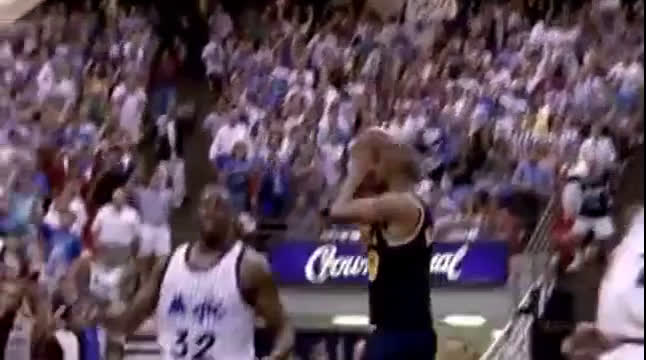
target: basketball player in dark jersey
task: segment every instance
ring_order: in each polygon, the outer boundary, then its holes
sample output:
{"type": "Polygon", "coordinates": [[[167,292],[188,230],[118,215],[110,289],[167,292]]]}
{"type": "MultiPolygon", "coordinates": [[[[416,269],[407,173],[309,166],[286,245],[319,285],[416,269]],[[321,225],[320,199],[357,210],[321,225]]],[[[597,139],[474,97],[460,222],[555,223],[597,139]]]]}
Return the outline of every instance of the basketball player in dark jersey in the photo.
{"type": "Polygon", "coordinates": [[[262,317],[267,325],[275,334],[274,346],[267,360],[283,360],[288,358],[294,343],[294,335],[283,308],[266,259],[241,241],[238,222],[227,191],[219,186],[207,186],[202,193],[199,204],[200,238],[195,242],[181,245],[170,258],[160,259],[153,270],[152,275],[138,292],[126,310],[120,314],[101,314],[95,309],[78,309],[89,322],[98,320],[106,328],[128,334],[134,331],[156,311],[158,342],[162,347],[162,360],[199,359],[222,359],[255,360],[254,333],[256,316],[262,317]]]}
{"type": "Polygon", "coordinates": [[[351,150],[348,174],[337,198],[330,209],[329,214],[333,221],[370,225],[372,229],[368,242],[370,313],[371,323],[376,328],[367,343],[366,360],[431,360],[435,358],[436,348],[436,336],[433,325],[430,300],[430,275],[431,245],[429,239],[431,218],[422,202],[412,193],[417,180],[417,168],[414,154],[410,148],[398,144],[388,135],[377,129],[371,129],[359,137],[351,150]],[[367,196],[363,184],[367,181],[373,184],[373,193],[367,196]],[[355,193],[362,184],[362,197],[356,198],[355,193]]]}

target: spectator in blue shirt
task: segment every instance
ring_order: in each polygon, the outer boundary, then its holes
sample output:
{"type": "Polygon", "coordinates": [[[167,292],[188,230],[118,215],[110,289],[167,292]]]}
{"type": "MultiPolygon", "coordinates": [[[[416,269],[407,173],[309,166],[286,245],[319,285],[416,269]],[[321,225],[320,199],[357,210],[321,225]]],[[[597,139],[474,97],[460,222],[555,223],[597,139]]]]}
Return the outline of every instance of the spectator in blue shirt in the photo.
{"type": "Polygon", "coordinates": [[[10,190],[7,195],[8,202],[7,211],[0,214],[0,234],[4,234],[16,236],[20,236],[27,235],[31,231],[33,223],[33,217],[35,212],[40,204],[40,198],[37,192],[30,188],[34,185],[28,180],[22,179],[18,179],[14,189],[10,190]]]}
{"type": "Polygon", "coordinates": [[[272,152],[268,154],[267,162],[261,175],[257,198],[258,211],[261,217],[270,218],[279,218],[286,214],[289,198],[289,164],[281,160],[276,152],[272,152]]]}
{"type": "Polygon", "coordinates": [[[74,213],[67,210],[60,211],[60,226],[57,228],[52,228],[46,225],[42,225],[42,234],[44,241],[44,252],[46,261],[43,275],[48,286],[51,286],[50,290],[53,291],[69,268],[73,261],[81,255],[82,249],[81,241],[80,237],[72,232],[72,225],[76,222],[76,217],[74,213]]]}
{"type": "Polygon", "coordinates": [[[535,152],[526,160],[524,160],[519,163],[512,177],[512,185],[523,189],[532,191],[540,195],[549,196],[554,188],[554,174],[550,171],[542,166],[540,162],[540,152],[535,152]]]}
{"type": "Polygon", "coordinates": [[[224,168],[225,179],[224,179],[232,197],[232,202],[237,211],[241,212],[245,212],[249,210],[250,202],[250,192],[253,163],[248,154],[247,145],[243,142],[239,142],[234,145],[232,152],[232,158],[226,164],[224,168]]]}

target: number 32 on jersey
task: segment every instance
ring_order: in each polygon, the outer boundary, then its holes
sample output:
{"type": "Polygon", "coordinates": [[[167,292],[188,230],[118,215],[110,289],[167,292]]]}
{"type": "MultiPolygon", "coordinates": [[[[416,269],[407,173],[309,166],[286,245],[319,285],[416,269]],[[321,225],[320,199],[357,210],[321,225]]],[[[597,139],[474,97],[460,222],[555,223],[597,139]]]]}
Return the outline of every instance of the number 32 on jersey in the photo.
{"type": "Polygon", "coordinates": [[[209,353],[214,344],[215,344],[216,338],[215,334],[211,332],[205,332],[197,335],[189,333],[189,330],[181,330],[177,332],[172,352],[173,358],[177,360],[214,360],[213,356],[209,353]]]}

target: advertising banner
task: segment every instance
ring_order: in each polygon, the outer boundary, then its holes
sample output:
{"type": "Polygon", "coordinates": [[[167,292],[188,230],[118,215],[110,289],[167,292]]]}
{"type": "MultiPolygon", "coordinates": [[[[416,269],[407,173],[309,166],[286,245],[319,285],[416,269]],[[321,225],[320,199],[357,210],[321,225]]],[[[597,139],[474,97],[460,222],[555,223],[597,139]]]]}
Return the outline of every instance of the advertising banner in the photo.
{"type": "MultiPolygon", "coordinates": [[[[283,285],[315,286],[320,285],[367,285],[368,261],[363,245],[357,242],[335,243],[322,243],[318,241],[283,242],[270,249],[270,260],[273,272],[278,282],[283,285]]],[[[473,242],[451,243],[436,243],[433,247],[433,255],[429,265],[433,287],[462,286],[497,286],[506,284],[508,248],[505,242],[482,239],[473,242]]]]}

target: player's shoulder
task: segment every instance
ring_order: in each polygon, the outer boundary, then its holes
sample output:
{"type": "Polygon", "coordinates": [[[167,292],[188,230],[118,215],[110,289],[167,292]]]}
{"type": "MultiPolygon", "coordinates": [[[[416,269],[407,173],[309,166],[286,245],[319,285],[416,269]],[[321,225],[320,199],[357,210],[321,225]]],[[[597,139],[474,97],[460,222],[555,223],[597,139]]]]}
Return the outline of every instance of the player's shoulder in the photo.
{"type": "Polygon", "coordinates": [[[412,192],[386,192],[378,196],[379,201],[390,203],[394,205],[409,207],[414,209],[423,208],[424,204],[423,200],[412,192]]]}
{"type": "Polygon", "coordinates": [[[270,274],[271,270],[269,262],[267,257],[263,254],[257,250],[250,246],[245,244],[244,249],[240,256],[240,267],[242,271],[258,275],[259,274],[270,274]]]}
{"type": "Polygon", "coordinates": [[[244,245],[244,249],[239,258],[239,270],[238,270],[240,282],[240,286],[244,289],[258,288],[263,282],[272,281],[271,267],[267,257],[259,251],[248,245],[244,245]]]}

